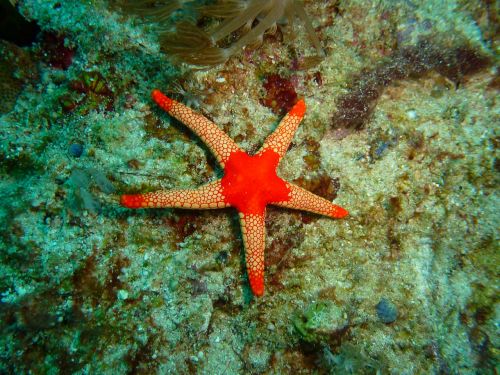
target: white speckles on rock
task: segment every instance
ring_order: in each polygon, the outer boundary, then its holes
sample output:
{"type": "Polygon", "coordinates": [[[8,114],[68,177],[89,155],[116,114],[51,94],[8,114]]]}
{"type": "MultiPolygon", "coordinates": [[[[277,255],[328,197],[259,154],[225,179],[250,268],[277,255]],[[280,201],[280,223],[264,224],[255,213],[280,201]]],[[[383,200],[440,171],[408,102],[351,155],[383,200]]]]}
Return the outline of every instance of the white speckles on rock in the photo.
{"type": "Polygon", "coordinates": [[[119,291],[118,289],[117,295],[118,299],[123,300],[121,301],[128,299],[129,295],[128,291],[126,290],[120,289],[119,291]]]}
{"type": "Polygon", "coordinates": [[[408,119],[413,121],[417,119],[418,118],[418,114],[416,110],[415,109],[411,109],[406,112],[406,114],[408,119]]]}

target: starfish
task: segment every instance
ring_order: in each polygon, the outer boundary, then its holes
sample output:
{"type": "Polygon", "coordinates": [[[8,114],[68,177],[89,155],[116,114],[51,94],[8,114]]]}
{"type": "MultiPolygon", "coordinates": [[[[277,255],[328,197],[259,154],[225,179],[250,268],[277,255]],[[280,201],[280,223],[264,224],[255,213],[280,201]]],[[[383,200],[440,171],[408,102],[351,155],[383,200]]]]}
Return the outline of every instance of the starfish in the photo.
{"type": "Polygon", "coordinates": [[[250,155],[239,148],[234,141],[215,124],[202,115],[195,112],[184,105],[166,96],[158,90],[153,90],[152,98],[162,109],[183,123],[201,138],[215,156],[225,172],[222,178],[195,189],[165,190],[141,194],[122,195],[120,201],[123,206],[130,208],[164,208],[211,209],[233,207],[238,209],[245,252],[245,257],[249,283],[254,295],[262,296],[264,291],[265,212],[267,204],[312,212],[334,218],[342,218],[348,215],[347,210],[290,182],[281,179],[277,174],[277,167],[288,148],[299,124],[304,116],[306,108],[304,100],[299,100],[282,120],[275,131],[267,138],[259,151],[254,155],[250,155]]]}

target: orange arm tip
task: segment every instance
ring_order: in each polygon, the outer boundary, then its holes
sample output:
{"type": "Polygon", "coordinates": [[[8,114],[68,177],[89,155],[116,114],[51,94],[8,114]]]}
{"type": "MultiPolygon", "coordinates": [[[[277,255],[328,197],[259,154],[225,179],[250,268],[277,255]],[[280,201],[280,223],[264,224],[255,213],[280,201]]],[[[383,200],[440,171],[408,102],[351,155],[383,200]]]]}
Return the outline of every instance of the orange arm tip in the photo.
{"type": "Polygon", "coordinates": [[[153,100],[163,109],[168,112],[172,108],[174,101],[170,98],[163,94],[160,90],[156,89],[154,89],[151,94],[153,100]]]}
{"type": "Polygon", "coordinates": [[[345,209],[339,206],[335,206],[333,210],[331,215],[333,218],[337,218],[340,219],[345,217],[349,215],[349,212],[345,209]]]}
{"type": "Polygon", "coordinates": [[[130,208],[139,208],[143,207],[143,204],[144,200],[139,196],[141,195],[122,195],[120,198],[120,204],[125,207],[130,208]]]}
{"type": "Polygon", "coordinates": [[[306,109],[306,105],[304,100],[302,99],[300,99],[292,108],[289,112],[289,115],[293,115],[297,116],[301,118],[304,116],[306,109]]]}

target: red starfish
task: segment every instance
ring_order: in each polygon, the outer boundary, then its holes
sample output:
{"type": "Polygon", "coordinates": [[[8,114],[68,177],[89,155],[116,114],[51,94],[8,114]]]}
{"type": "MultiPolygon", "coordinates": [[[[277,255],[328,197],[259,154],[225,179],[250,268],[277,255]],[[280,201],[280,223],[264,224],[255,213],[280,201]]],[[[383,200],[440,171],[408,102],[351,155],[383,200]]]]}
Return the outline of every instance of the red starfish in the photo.
{"type": "Polygon", "coordinates": [[[142,194],[121,196],[121,205],[130,208],[161,208],[172,207],[190,209],[212,209],[234,206],[239,212],[244,244],[247,269],[251,289],[256,296],[262,296],[264,292],[265,211],[268,204],[302,210],[336,218],[342,218],[348,215],[347,211],[325,199],[280,178],[276,172],[278,164],[286,152],[306,109],[304,100],[299,100],[281,122],[275,131],[268,137],[260,150],[254,155],[250,155],[243,151],[221,130],[211,121],[182,104],[167,97],[158,90],[153,90],[152,99],[169,114],[185,124],[203,140],[215,155],[224,170],[224,177],[195,189],[191,189],[160,191],[142,194]]]}

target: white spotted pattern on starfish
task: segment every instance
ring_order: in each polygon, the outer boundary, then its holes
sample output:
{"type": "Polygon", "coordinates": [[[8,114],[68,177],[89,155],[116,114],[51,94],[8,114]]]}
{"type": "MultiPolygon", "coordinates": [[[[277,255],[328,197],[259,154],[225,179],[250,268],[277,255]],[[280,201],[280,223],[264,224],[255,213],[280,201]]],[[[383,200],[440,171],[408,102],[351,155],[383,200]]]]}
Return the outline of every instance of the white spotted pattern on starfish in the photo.
{"type": "Polygon", "coordinates": [[[200,137],[213,153],[223,167],[232,152],[236,151],[240,151],[240,149],[229,136],[225,133],[215,124],[202,115],[195,112],[184,105],[163,95],[160,91],[154,89],[152,96],[159,106],[175,118],[187,126],[200,137]]]}
{"type": "Polygon", "coordinates": [[[250,286],[255,295],[259,296],[263,294],[264,290],[264,261],[265,239],[265,212],[262,214],[250,214],[246,215],[240,212],[240,221],[245,251],[245,259],[250,286]]]}

